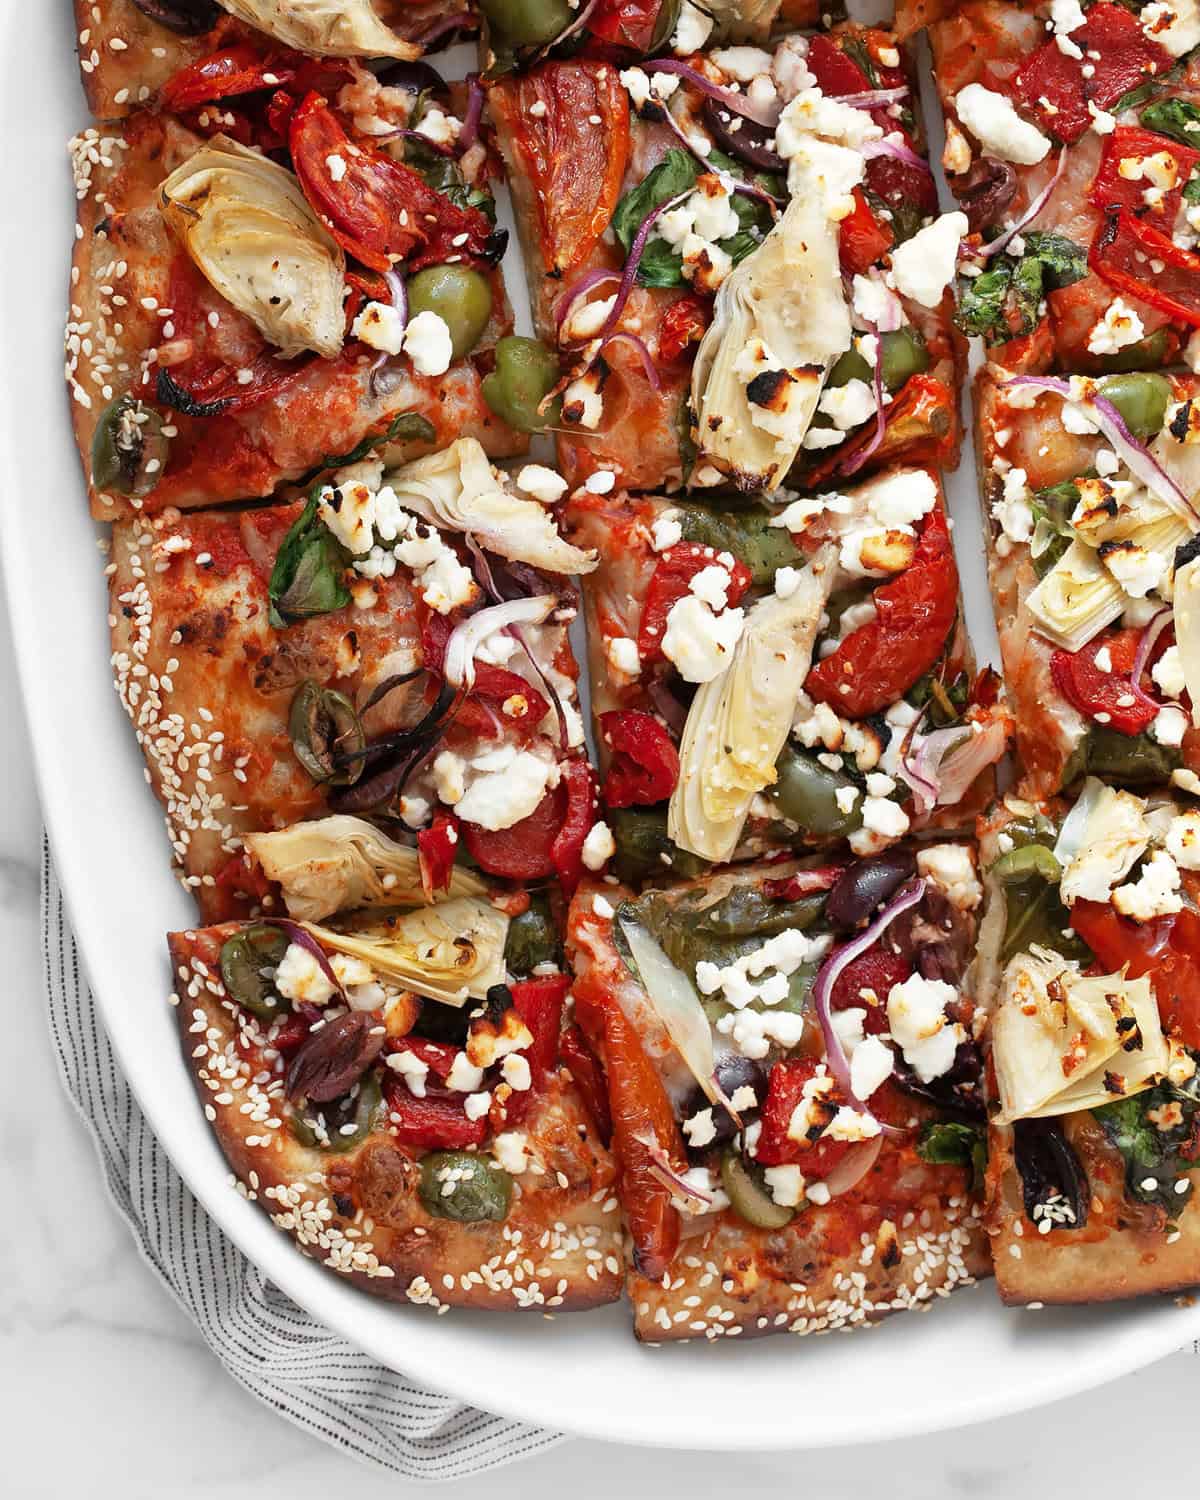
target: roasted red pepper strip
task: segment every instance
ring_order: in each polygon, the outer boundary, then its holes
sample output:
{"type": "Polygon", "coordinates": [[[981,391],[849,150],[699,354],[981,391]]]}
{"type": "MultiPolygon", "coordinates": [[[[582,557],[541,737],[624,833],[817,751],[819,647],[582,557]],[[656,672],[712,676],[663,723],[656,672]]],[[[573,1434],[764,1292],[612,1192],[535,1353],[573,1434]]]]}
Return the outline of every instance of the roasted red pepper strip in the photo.
{"type": "Polygon", "coordinates": [[[1140,924],[1117,913],[1110,905],[1080,899],[1070,908],[1071,926],[1109,973],[1126,968],[1130,979],[1149,975],[1165,1031],[1171,1032],[1189,1048],[1200,1048],[1200,915],[1189,908],[1140,924]]]}
{"type": "Polygon", "coordinates": [[[599,4],[588,18],[587,29],[597,39],[644,54],[650,51],[663,0],[599,0],[599,4]]]}
{"type": "Polygon", "coordinates": [[[160,96],[163,107],[173,112],[180,112],[222,99],[255,91],[282,86],[292,82],[293,74],[286,61],[264,54],[259,48],[247,43],[236,43],[199,59],[179,70],[163,86],[160,96]]]}
{"type": "Polygon", "coordinates": [[[1134,295],[1158,310],[1191,326],[1200,327],[1200,254],[1177,247],[1170,237],[1127,211],[1121,210],[1100,229],[1093,242],[1089,256],[1089,266],[1102,278],[1117,289],[1134,295]]]}
{"type": "Polygon", "coordinates": [[[566,815],[567,793],[565,782],[561,781],[558,786],[546,794],[533,813],[508,829],[489,830],[465,821],[459,825],[464,847],[478,865],[488,873],[516,880],[540,879],[554,873],[552,851],[566,815]]]}
{"type": "Polygon", "coordinates": [[[852,632],[809,673],[805,687],[810,696],[833,707],[842,717],[863,718],[894,704],[938,660],[957,615],[958,576],[946,518],[939,508],[928,514],[911,565],[903,574],[873,591],[876,618],[852,632]]]}
{"type": "MultiPolygon", "coordinates": [[[[885,408],[885,429],[883,439],[870,455],[870,468],[874,470],[902,459],[906,462],[939,465],[951,461],[956,449],[958,426],[957,396],[940,380],[927,374],[917,374],[910,377],[893,402],[885,408]]],[[[805,473],[806,486],[822,485],[843,471],[851,457],[875,438],[875,423],[871,422],[841,446],[831,451],[829,457],[805,473]]]]}
{"type": "Polygon", "coordinates": [[[671,608],[688,593],[691,579],[707,567],[720,566],[730,575],[725,597],[728,608],[737,605],[751,583],[751,572],[742,562],[732,559],[727,568],[712,548],[699,543],[679,542],[661,554],[647,588],[638,634],[638,651],[644,665],[662,657],[662,642],[671,608]]]}
{"type": "Polygon", "coordinates": [[[489,1126],[485,1116],[473,1121],[466,1116],[463,1105],[466,1095],[428,1095],[417,1098],[398,1077],[387,1076],[382,1084],[389,1117],[389,1127],[402,1144],[418,1150],[461,1149],[481,1145],[487,1136],[489,1126]]]}
{"type": "Polygon", "coordinates": [[[622,1187],[621,1197],[634,1247],[634,1262],[638,1272],[652,1280],[660,1280],[668,1268],[680,1241],[680,1215],[671,1203],[672,1193],[653,1172],[654,1157],[646,1142],[653,1140],[677,1170],[684,1170],[686,1159],[682,1138],[665,1088],[634,1027],[615,1000],[606,996],[604,1008],[604,1042],[613,1145],[620,1162],[622,1187]]]}
{"type": "Polygon", "coordinates": [[[365,143],[354,144],[325,99],[311,92],[292,116],[288,138],[293,165],[307,199],[332,236],[350,254],[374,271],[387,272],[395,261],[405,260],[410,270],[447,260],[452,255],[464,261],[483,256],[493,226],[478,209],[459,207],[427,185],[418,173],[365,143]],[[336,179],[329,161],[340,160],[346,170],[336,179]]]}
{"type": "Polygon", "coordinates": [[[763,893],[770,900],[792,901],[830,890],[844,870],[845,865],[835,864],[800,871],[790,877],[774,880],[768,880],[763,883],[763,893]]]}
{"type": "Polygon", "coordinates": [[[583,873],[583,845],[596,820],[597,791],[595,775],[587,761],[581,757],[568,761],[561,769],[566,788],[566,810],[562,825],[551,848],[550,857],[566,897],[572,898],[583,873]]]}
{"type": "Polygon", "coordinates": [[[821,35],[811,37],[805,61],[819,88],[825,95],[838,96],[867,92],[873,88],[872,81],[856,61],[837,45],[838,38],[821,35]]]}
{"type": "Polygon", "coordinates": [[[523,1051],[529,1062],[535,1087],[540,1087],[557,1066],[563,1005],[572,980],[566,975],[551,975],[521,981],[510,986],[514,1007],[533,1037],[533,1043],[523,1051]]]}
{"type": "Polygon", "coordinates": [[[755,1151],[755,1158],[762,1166],[775,1166],[793,1163],[801,1164],[806,1179],[818,1180],[826,1176],[849,1149],[849,1142],[832,1140],[827,1136],[816,1139],[824,1125],[836,1112],[838,1105],[830,1099],[823,1109],[819,1102],[812,1110],[816,1118],[810,1128],[814,1140],[795,1141],[788,1134],[794,1110],[802,1103],[805,1085],[817,1075],[818,1062],[808,1058],[779,1061],[772,1069],[761,1115],[762,1130],[755,1151]]]}
{"type": "Polygon", "coordinates": [[[863,274],[893,246],[894,234],[890,226],[877,219],[861,189],[856,187],[853,191],[854,209],[839,224],[839,251],[841,270],[846,275],[863,274]]]}
{"type": "MultiPolygon", "coordinates": [[[[508,669],[477,661],[474,670],[475,680],[469,696],[456,717],[455,725],[471,734],[493,738],[506,729],[524,737],[533,735],[551,709],[548,700],[524,678],[508,669]]],[[[443,615],[430,609],[425,615],[422,626],[422,662],[427,671],[440,676],[443,667],[446,645],[461,616],[443,615]]]]}
{"type": "Polygon", "coordinates": [[[673,362],[681,358],[693,344],[699,344],[712,320],[712,302],[690,293],[672,302],[663,315],[658,327],[658,352],[662,361],[673,362]]]}
{"type": "Polygon", "coordinates": [[[891,987],[906,980],[911,974],[910,964],[899,954],[877,947],[852,960],[838,977],[831,993],[830,1004],[832,1009],[865,1008],[864,1030],[869,1034],[879,1034],[889,1030],[885,1006],[891,987]],[[864,989],[872,990],[879,1004],[871,1004],[861,996],[864,989]]]}
{"type": "Polygon", "coordinates": [[[387,1054],[411,1053],[424,1063],[440,1082],[444,1082],[451,1072],[463,1049],[449,1044],[436,1042],[412,1035],[388,1041],[386,1048],[387,1054]]]}
{"type": "Polygon", "coordinates": [[[1123,209],[1170,229],[1173,225],[1179,209],[1183,188],[1200,158],[1200,151],[1191,149],[1153,131],[1131,126],[1119,126],[1105,138],[1101,163],[1089,192],[1089,202],[1101,211],[1123,209]],[[1161,198],[1148,203],[1144,195],[1154,184],[1142,175],[1132,178],[1121,174],[1122,163],[1130,163],[1130,170],[1140,160],[1165,154],[1175,162],[1175,184],[1163,190],[1161,198]]]}
{"type": "Polygon", "coordinates": [[[612,759],[603,789],[604,801],[612,808],[655,804],[670,797],[679,776],[679,755],[666,727],[651,714],[638,710],[605,712],[600,719],[601,736],[612,751],[612,759]]]}
{"type": "Polygon", "coordinates": [[[562,1034],[559,1047],[560,1058],[569,1070],[603,1144],[608,1145],[612,1135],[612,1124],[607,1090],[600,1065],[578,1025],[571,1025],[562,1034]]]}
{"type": "Polygon", "coordinates": [[[1101,714],[1100,722],[1120,733],[1133,736],[1144,732],[1157,716],[1158,706],[1135,697],[1130,689],[1131,675],[1141,634],[1137,629],[1121,629],[1099,636],[1074,653],[1056,649],[1051,657],[1051,672],[1056,687],[1077,710],[1095,721],[1101,714]],[[1107,670],[1096,663],[1101,650],[1107,652],[1110,664],[1107,670]]]}
{"type": "Polygon", "coordinates": [[[459,843],[458,820],[452,814],[438,812],[429,828],[421,829],[417,836],[419,866],[423,891],[427,901],[432,901],[435,896],[448,889],[459,843]]]}

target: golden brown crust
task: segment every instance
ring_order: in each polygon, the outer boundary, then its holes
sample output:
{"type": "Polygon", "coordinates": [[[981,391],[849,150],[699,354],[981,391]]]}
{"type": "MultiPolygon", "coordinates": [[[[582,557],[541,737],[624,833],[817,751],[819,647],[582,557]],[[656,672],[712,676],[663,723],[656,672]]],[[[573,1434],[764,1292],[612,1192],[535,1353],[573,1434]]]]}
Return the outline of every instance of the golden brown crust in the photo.
{"type": "Polygon", "coordinates": [[[433,1306],[578,1310],[617,1300],[622,1286],[622,1248],[611,1158],[596,1138],[574,1088],[561,1074],[550,1080],[523,1125],[532,1166],[515,1180],[513,1204],[504,1223],[461,1224],[429,1215],[417,1197],[418,1168],[386,1130],[378,1130],[353,1151],[334,1156],[300,1145],[282,1119],[283,1087],[280,1076],[266,1083],[239,1049],[239,1035],[262,1035],[255,1023],[229,1001],[219,978],[219,948],[235,925],[169,935],[181,1041],[205,1112],[243,1195],[258,1203],[302,1251],[374,1295],[433,1306]]]}

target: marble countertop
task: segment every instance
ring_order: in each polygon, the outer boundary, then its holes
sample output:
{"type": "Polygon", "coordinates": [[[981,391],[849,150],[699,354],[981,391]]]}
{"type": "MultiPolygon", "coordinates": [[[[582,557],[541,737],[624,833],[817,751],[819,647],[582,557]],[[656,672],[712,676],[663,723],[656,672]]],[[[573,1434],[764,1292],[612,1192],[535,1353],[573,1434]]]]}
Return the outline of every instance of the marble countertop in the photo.
{"type": "MultiPolygon", "coordinates": [[[[39,952],[38,871],[41,830],[30,756],[7,636],[0,643],[0,700],[9,706],[0,724],[0,944],[6,967],[6,1043],[0,1050],[0,1190],[9,1217],[0,1245],[0,1431],[7,1431],[3,1489],[16,1500],[87,1495],[99,1500],[310,1500],[353,1486],[355,1500],[393,1495],[403,1482],[362,1469],[261,1406],[227,1377],[194,1328],[147,1268],[105,1194],[91,1144],[58,1081],[43,1014],[39,952]]],[[[569,1442],[514,1467],[450,1486],[412,1485],[413,1492],[528,1500],[627,1493],[680,1495],[726,1488],[769,1495],[793,1493],[798,1480],[827,1500],[857,1500],[877,1487],[895,1500],[947,1500],[958,1495],[1021,1500],[1052,1477],[1055,1500],[1117,1496],[1144,1482],[1142,1435],[1189,1431],[1200,1381],[1200,1360],[1183,1353],[1096,1392],[1033,1413],[947,1434],[843,1451],[727,1458],[569,1442]],[[1116,1443],[1094,1441],[1103,1432],[1121,1435],[1116,1443]]],[[[861,1402],[869,1433],[870,1391],[845,1395],[861,1402]]]]}

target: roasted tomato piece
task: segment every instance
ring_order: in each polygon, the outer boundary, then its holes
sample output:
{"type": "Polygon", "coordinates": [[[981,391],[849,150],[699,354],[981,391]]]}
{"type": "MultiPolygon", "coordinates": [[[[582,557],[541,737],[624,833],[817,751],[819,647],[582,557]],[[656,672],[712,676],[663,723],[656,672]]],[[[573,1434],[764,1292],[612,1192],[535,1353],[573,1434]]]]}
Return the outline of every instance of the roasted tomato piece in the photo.
{"type": "Polygon", "coordinates": [[[1117,126],[1104,140],[1100,167],[1089,191],[1089,202],[1101,211],[1124,209],[1169,230],[1177,216],[1184,187],[1200,158],[1200,151],[1191,149],[1153,131],[1131,126],[1117,126]],[[1161,189],[1154,188],[1158,178],[1151,179],[1143,175],[1141,164],[1148,160],[1165,182],[1161,189]]]}
{"type": "Polygon", "coordinates": [[[175,113],[186,111],[206,103],[264,89],[278,88],[291,82],[294,74],[285,59],[266,55],[261,49],[248,43],[236,43],[199,59],[176,72],[162,88],[160,96],[163,107],[175,113]]]}
{"type": "Polygon", "coordinates": [[[461,1149],[481,1145],[486,1138],[489,1126],[486,1117],[471,1121],[464,1111],[465,1094],[443,1095],[428,1094],[422,1098],[416,1097],[399,1078],[385,1077],[383,1086],[390,1128],[401,1143],[416,1150],[461,1149]]]}
{"type": "Polygon", "coordinates": [[[726,592],[727,607],[736,606],[751,583],[751,573],[744,564],[734,559],[728,569],[712,548],[699,543],[678,542],[663,553],[657,562],[646,592],[638,634],[638,651],[644,665],[662,658],[662,641],[671,609],[688,593],[691,580],[705,568],[719,567],[728,573],[729,581],[726,592]]]}
{"type": "Polygon", "coordinates": [[[567,789],[564,780],[546,795],[532,814],[507,829],[490,830],[469,822],[460,823],[460,832],[467,851],[480,867],[488,873],[516,880],[542,879],[554,872],[553,847],[565,818],[567,807],[567,789]]]}
{"type": "Polygon", "coordinates": [[[891,249],[894,241],[894,234],[890,226],[877,219],[861,189],[854,188],[854,210],[842,220],[839,227],[839,252],[841,268],[845,275],[863,274],[891,249]]]}
{"type": "Polygon", "coordinates": [[[865,1008],[864,1030],[869,1034],[879,1034],[889,1030],[885,1007],[887,998],[892,986],[910,978],[911,966],[901,955],[879,948],[874,948],[852,960],[837,978],[829,1001],[832,1009],[865,1008]],[[872,990],[879,1004],[872,1004],[862,997],[862,990],[872,990]]]}
{"type": "Polygon", "coordinates": [[[596,820],[597,791],[595,774],[587,761],[580,757],[568,762],[561,770],[566,788],[566,809],[562,824],[551,848],[550,857],[567,899],[573,896],[583,873],[583,846],[596,820]]]}
{"type": "Polygon", "coordinates": [[[665,0],[600,0],[588,19],[587,29],[599,40],[644,54],[650,51],[655,38],[665,0]]]}
{"type": "Polygon", "coordinates": [[[1191,1049],[1200,1048],[1200,914],[1188,908],[1141,923],[1120,915],[1111,905],[1079,900],[1071,908],[1071,926],[1109,973],[1124,969],[1131,979],[1149,975],[1164,1028],[1191,1049]]]}
{"type": "Polygon", "coordinates": [[[601,736],[612,752],[612,759],[603,790],[604,801],[612,808],[655,804],[670,797],[679,776],[679,754],[664,724],[651,714],[640,710],[618,710],[603,714],[600,719],[601,736]]]}
{"type": "Polygon", "coordinates": [[[1079,712],[1123,734],[1136,735],[1145,731],[1157,716],[1158,704],[1131,691],[1131,677],[1141,633],[1135,629],[1123,629],[1100,635],[1075,653],[1056,649],[1051,658],[1051,670],[1055,686],[1079,712]]]}
{"type": "Polygon", "coordinates": [[[789,1134],[793,1114],[804,1099],[804,1087],[817,1076],[818,1063],[813,1058],[778,1061],[771,1070],[761,1116],[762,1129],[754,1156],[763,1167],[796,1163],[801,1166],[807,1179],[818,1180],[826,1176],[849,1149],[849,1142],[832,1140],[819,1132],[836,1111],[837,1104],[815,1102],[810,1133],[813,1139],[795,1140],[789,1134]]]}
{"type": "Polygon", "coordinates": [[[1170,236],[1122,208],[1096,234],[1089,256],[1090,267],[1109,284],[1144,301],[1157,310],[1190,326],[1200,327],[1200,254],[1177,246],[1170,236]]]}
{"type": "Polygon", "coordinates": [[[679,360],[693,344],[699,344],[712,319],[712,302],[690,293],[672,302],[663,315],[658,328],[658,348],[661,359],[668,362],[679,360]]]}
{"type": "Polygon", "coordinates": [[[941,380],[927,374],[913,374],[907,381],[898,395],[885,409],[884,437],[871,450],[867,458],[854,462],[868,445],[875,442],[875,424],[869,423],[839,448],[832,450],[829,458],[806,472],[806,485],[813,486],[824,483],[838,475],[852,473],[869,459],[872,471],[898,461],[937,465],[953,462],[957,446],[958,412],[956,396],[941,380]]]}

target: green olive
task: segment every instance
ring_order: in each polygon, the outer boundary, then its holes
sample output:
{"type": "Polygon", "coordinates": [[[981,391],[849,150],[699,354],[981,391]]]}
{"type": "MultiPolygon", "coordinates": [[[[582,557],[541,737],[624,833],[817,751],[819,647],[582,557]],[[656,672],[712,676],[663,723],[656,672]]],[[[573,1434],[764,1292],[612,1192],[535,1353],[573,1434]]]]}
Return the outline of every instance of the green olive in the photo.
{"type": "Polygon", "coordinates": [[[856,379],[871,385],[873,377],[872,367],[858,349],[850,348],[841,354],[831,369],[826,381],[826,387],[839,388],[856,379]]]}
{"type": "Polygon", "coordinates": [[[882,377],[884,385],[889,392],[897,392],[913,375],[921,373],[928,369],[930,361],[928,350],[920,336],[915,330],[906,327],[880,335],[880,356],[882,363],[882,377]]]}
{"type": "Polygon", "coordinates": [[[857,796],[850,812],[843,812],[837,801],[837,792],[856,786],[850,777],[822,766],[813,755],[788,745],[776,763],[777,780],[768,793],[782,816],[798,825],[806,834],[842,837],[862,826],[861,795],[857,796]]]}
{"type": "Polygon", "coordinates": [[[225,942],[219,955],[222,980],[230,998],[260,1019],[269,1022],[290,1010],[289,1002],[274,990],[274,974],[288,947],[288,939],[280,929],[266,924],[257,924],[244,929],[225,942]]]}
{"type": "Polygon", "coordinates": [[[1163,365],[1166,359],[1168,347],[1167,329],[1160,328],[1146,337],[1114,354],[1103,356],[1099,362],[1105,373],[1141,371],[1163,365]]]}
{"type": "Polygon", "coordinates": [[[373,1071],[364,1076],[353,1099],[329,1105],[320,1110],[325,1129],[324,1137],[301,1112],[294,1110],[289,1121],[292,1134],[299,1143],[312,1149],[323,1149],[336,1154],[342,1154],[362,1144],[379,1125],[383,1106],[382,1089],[378,1073],[373,1071]],[[352,1132],[343,1128],[353,1124],[352,1132]]]}
{"type": "Polygon", "coordinates": [[[436,313],[447,324],[451,338],[453,359],[458,362],[474,349],[490,321],[493,303],[491,283],[482,273],[459,264],[443,264],[424,269],[407,280],[407,293],[410,319],[425,311],[436,313]]]}
{"type": "Polygon", "coordinates": [[[101,414],[93,438],[91,456],[92,481],[98,491],[114,492],[131,497],[141,497],[153,490],[161,478],[170,447],[169,440],[163,433],[163,421],[158,412],[127,394],[114,400],[101,414]]]}
{"type": "Polygon", "coordinates": [[[1165,376],[1152,373],[1129,373],[1105,377],[1098,382],[1099,393],[1115,407],[1133,436],[1145,441],[1156,435],[1162,428],[1167,407],[1172,398],[1172,388],[1165,376]]]}
{"type": "Polygon", "coordinates": [[[491,1157],[477,1153],[460,1151],[431,1152],[421,1162],[421,1177],[418,1191],[422,1204],[432,1216],[464,1223],[505,1220],[509,1209],[513,1185],[511,1176],[500,1168],[491,1157]]]}
{"type": "Polygon", "coordinates": [[[794,1216],[794,1210],[776,1203],[766,1188],[757,1170],[748,1165],[736,1148],[730,1146],[724,1154],[721,1163],[721,1182],[734,1212],[751,1225],[766,1229],[778,1229],[787,1225],[794,1216]]]}
{"type": "Polygon", "coordinates": [[[575,14],[565,0],[480,0],[480,7],[490,26],[512,44],[522,46],[541,45],[552,41],[571,24],[575,14]]]}
{"type": "Polygon", "coordinates": [[[518,979],[529,977],[540,964],[556,962],[560,955],[559,936],[551,915],[547,898],[544,893],[535,893],[527,910],[510,920],[504,955],[506,970],[518,979]]]}
{"type": "Polygon", "coordinates": [[[482,392],[490,409],[517,431],[536,432],[557,424],[562,405],[557,398],[542,411],[540,405],[553,389],[559,378],[558,357],[539,341],[513,335],[500,340],[495,349],[496,367],[482,382],[482,392]]]}
{"type": "Polygon", "coordinates": [[[652,56],[662,50],[675,30],[682,6],[682,0],[661,0],[659,11],[648,52],[652,56]]]}
{"type": "Polygon", "coordinates": [[[990,873],[1001,883],[1006,885],[1036,877],[1051,883],[1059,883],[1062,872],[1059,862],[1051,850],[1040,844],[1031,843],[1021,847],[1014,847],[1003,854],[990,866],[990,873]]]}
{"type": "Polygon", "coordinates": [[[306,679],[294,695],[289,712],[289,732],[296,758],[315,781],[341,785],[350,785],[361,775],[362,762],[356,759],[347,765],[339,764],[338,755],[360,751],[365,747],[365,735],[355,707],[345,695],[322,686],[312,679],[306,679]]]}

